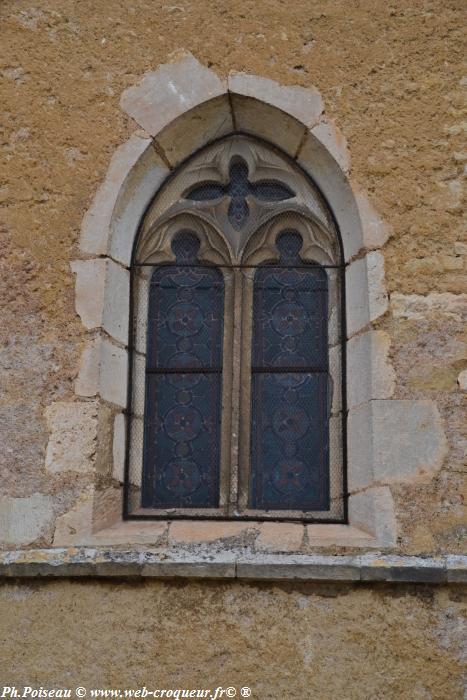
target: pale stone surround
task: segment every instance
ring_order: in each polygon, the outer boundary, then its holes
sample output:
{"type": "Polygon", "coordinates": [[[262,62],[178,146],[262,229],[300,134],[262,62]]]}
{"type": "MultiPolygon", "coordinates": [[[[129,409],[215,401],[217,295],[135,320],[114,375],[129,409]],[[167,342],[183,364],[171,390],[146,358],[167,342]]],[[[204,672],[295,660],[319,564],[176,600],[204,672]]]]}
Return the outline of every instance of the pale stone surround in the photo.
{"type": "MultiPolygon", "coordinates": [[[[114,424],[113,447],[108,455],[108,475],[115,479],[107,497],[90,488],[56,524],[54,545],[80,544],[147,543],[164,536],[172,547],[229,541],[254,542],[256,552],[303,551],[303,547],[333,547],[394,548],[397,542],[397,521],[389,484],[429,478],[441,467],[446,448],[440,417],[433,401],[393,401],[394,375],[388,356],[390,341],[388,335],[371,327],[389,309],[384,280],[384,258],[380,249],[390,236],[390,228],[380,219],[363,190],[350,178],[350,158],[344,136],[326,115],[318,90],[282,86],[268,79],[244,74],[232,74],[225,81],[188,54],[143,77],[140,83],[124,92],[120,106],[141,127],[114,153],[105,179],[83,221],[80,244],[82,259],[71,263],[76,279],[76,310],[89,334],[75,384],[76,402],[48,407],[47,417],[51,431],[46,467],[55,472],[70,469],[80,472],[92,472],[100,438],[95,405],[106,405],[114,424]],[[133,243],[145,209],[173,168],[196,149],[236,129],[276,143],[310,175],[330,204],[340,228],[347,267],[347,290],[349,438],[350,525],[310,525],[279,523],[182,521],[178,522],[119,523],[119,505],[125,447],[125,420],[122,411],[126,406],[129,273],[133,243]],[[101,503],[110,503],[108,515],[97,512],[101,503]],[[73,428],[66,428],[73,413],[73,428]]],[[[24,539],[11,537],[11,544],[27,544],[43,533],[39,526],[24,539]]]]}

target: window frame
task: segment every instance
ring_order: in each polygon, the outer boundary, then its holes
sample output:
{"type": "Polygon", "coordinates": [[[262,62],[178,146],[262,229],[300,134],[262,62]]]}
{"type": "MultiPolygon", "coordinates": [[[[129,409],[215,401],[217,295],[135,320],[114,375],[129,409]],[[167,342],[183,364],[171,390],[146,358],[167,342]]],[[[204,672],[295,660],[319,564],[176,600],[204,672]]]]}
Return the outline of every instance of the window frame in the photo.
{"type": "MultiPolygon", "coordinates": [[[[346,350],[346,296],[345,289],[346,267],[343,244],[336,217],[329,202],[313,179],[297,162],[281,149],[266,140],[242,131],[235,131],[201,147],[184,160],[169,174],[147,206],[139,225],[133,244],[130,269],[130,293],[128,355],[129,353],[127,391],[125,460],[123,494],[123,520],[215,520],[240,521],[296,521],[306,523],[333,524],[348,524],[347,455],[346,350]],[[239,447],[240,467],[231,463],[231,449],[226,456],[225,445],[221,443],[220,478],[222,504],[222,488],[236,495],[236,504],[225,503],[218,509],[205,509],[205,513],[197,509],[181,509],[154,513],[145,508],[133,513],[129,506],[131,430],[133,374],[134,280],[133,269],[137,267],[136,254],[141,233],[148,213],[159,195],[170,182],[177,177],[187,163],[201,153],[216,144],[237,136],[246,138],[275,152],[303,177],[320,196],[333,223],[338,251],[339,264],[322,266],[336,268],[338,277],[338,300],[340,335],[341,385],[341,396],[342,498],[343,503],[342,517],[320,517],[305,511],[294,512],[289,510],[269,511],[248,508],[245,504],[245,466],[248,461],[245,457],[245,449],[249,449],[249,441],[244,441],[245,431],[250,435],[251,425],[246,426],[231,410],[226,426],[224,402],[235,392],[240,396],[240,388],[226,387],[224,377],[222,382],[221,419],[224,443],[232,422],[240,426],[236,441],[244,445],[239,447]],[[227,458],[230,463],[230,473],[226,476],[225,465],[221,464],[227,458]],[[243,497],[242,511],[239,515],[235,512],[243,497]],[[228,489],[225,483],[228,477],[232,486],[228,489]]],[[[235,341],[233,330],[234,306],[239,300],[238,288],[243,286],[245,281],[240,278],[246,274],[241,265],[219,265],[223,274],[226,293],[229,287],[231,294],[225,294],[224,331],[224,359],[226,351],[226,342],[235,341]],[[231,304],[230,313],[226,310],[231,304]]],[[[232,360],[233,384],[239,384],[245,371],[249,371],[248,367],[236,367],[232,360]]],[[[251,348],[251,331],[243,334],[240,340],[244,353],[248,335],[251,348]]],[[[242,312],[242,326],[252,322],[242,312]]],[[[254,271],[259,265],[245,265],[254,271]]],[[[237,412],[242,403],[239,398],[237,412]]]]}

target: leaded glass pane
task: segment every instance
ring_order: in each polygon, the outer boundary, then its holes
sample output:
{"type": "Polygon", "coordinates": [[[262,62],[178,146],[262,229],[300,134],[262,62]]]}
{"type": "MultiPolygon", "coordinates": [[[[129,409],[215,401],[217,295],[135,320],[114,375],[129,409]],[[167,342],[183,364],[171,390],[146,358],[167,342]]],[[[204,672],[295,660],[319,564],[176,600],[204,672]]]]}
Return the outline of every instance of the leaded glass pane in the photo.
{"type": "Polygon", "coordinates": [[[218,269],[198,265],[196,255],[200,243],[193,234],[182,232],[176,237],[173,247],[177,264],[161,266],[152,274],[149,296],[147,357],[146,364],[145,441],[143,479],[143,507],[216,507],[219,500],[219,445],[223,318],[223,279],[218,269]]]}
{"type": "Polygon", "coordinates": [[[328,399],[327,277],[325,270],[318,266],[304,264],[299,257],[302,240],[300,235],[292,230],[278,236],[277,244],[280,254],[280,264],[265,265],[256,272],[254,284],[252,374],[251,507],[266,509],[319,510],[329,508],[328,399]]]}

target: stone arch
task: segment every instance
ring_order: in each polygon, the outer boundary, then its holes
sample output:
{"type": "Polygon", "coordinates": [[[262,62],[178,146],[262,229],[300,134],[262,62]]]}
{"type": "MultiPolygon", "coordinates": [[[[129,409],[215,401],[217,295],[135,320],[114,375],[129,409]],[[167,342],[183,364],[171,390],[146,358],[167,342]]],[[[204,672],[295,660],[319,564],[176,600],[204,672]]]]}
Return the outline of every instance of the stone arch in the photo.
{"type": "MultiPolygon", "coordinates": [[[[281,86],[269,79],[237,73],[224,80],[187,54],[143,77],[139,84],[124,91],[120,107],[141,127],[114,153],[106,177],[84,219],[80,242],[81,259],[71,264],[77,276],[76,309],[91,337],[83,353],[75,390],[81,400],[98,397],[105,407],[105,417],[113,422],[113,447],[104,468],[113,460],[112,487],[101,493],[97,487],[87,508],[92,513],[89,532],[120,518],[120,491],[117,485],[122,481],[127,391],[127,346],[129,309],[129,264],[138,227],[150,202],[171,171],[194,151],[225,134],[239,130],[278,144],[311,177],[331,206],[341,233],[346,267],[347,363],[347,385],[349,413],[349,526],[309,526],[308,541],[365,546],[392,547],[396,544],[397,526],[389,483],[417,473],[423,465],[425,477],[440,468],[445,450],[438,414],[431,402],[388,401],[394,392],[394,373],[388,362],[389,339],[383,332],[372,330],[370,324],[387,311],[387,295],[384,284],[384,259],[380,251],[390,233],[373,208],[365,194],[350,178],[350,161],[345,139],[325,113],[318,90],[281,86]],[[391,438],[401,429],[410,434],[421,415],[426,436],[436,435],[439,450],[429,459],[410,454],[402,466],[383,453],[386,444],[375,431],[385,420],[391,438]],[[103,503],[115,503],[107,508],[108,517],[101,513],[103,503]]],[[[58,543],[70,540],[60,535],[58,543]]]]}

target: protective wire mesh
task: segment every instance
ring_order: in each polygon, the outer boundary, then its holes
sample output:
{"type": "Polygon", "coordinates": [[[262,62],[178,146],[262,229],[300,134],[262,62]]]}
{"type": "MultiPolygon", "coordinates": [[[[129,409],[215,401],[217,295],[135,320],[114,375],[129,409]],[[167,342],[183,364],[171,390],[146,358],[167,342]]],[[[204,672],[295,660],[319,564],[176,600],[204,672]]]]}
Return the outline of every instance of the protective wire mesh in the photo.
{"type": "MultiPolygon", "coordinates": [[[[198,404],[194,406],[195,413],[200,413],[206,440],[200,446],[195,460],[189,458],[193,445],[178,424],[180,435],[176,436],[169,406],[148,414],[148,402],[157,403],[157,392],[150,397],[151,386],[168,378],[163,375],[148,376],[148,348],[148,318],[151,328],[152,344],[164,343],[167,364],[171,365],[170,350],[148,311],[152,274],[163,266],[135,266],[132,270],[132,293],[131,404],[129,411],[127,486],[129,515],[184,517],[280,518],[343,522],[345,517],[344,494],[345,451],[344,439],[341,295],[342,269],[335,267],[320,267],[293,260],[283,260],[280,268],[273,264],[235,269],[243,291],[242,319],[235,318],[237,331],[242,334],[242,345],[251,349],[239,356],[231,352],[232,338],[225,344],[227,321],[235,309],[226,302],[223,309],[224,323],[216,332],[224,334],[221,373],[213,375],[214,366],[206,366],[201,374],[191,375],[196,369],[185,364],[174,378],[190,390],[194,375],[204,381],[205,391],[198,385],[198,404]],[[175,464],[172,453],[158,452],[156,472],[171,471],[173,500],[148,496],[148,488],[157,488],[157,478],[145,486],[143,472],[148,444],[162,441],[174,446],[182,461],[175,464]],[[221,442],[222,424],[231,426],[229,431],[240,433],[240,454],[244,454],[237,469],[233,467],[238,449],[232,442],[221,442]],[[217,427],[206,408],[215,379],[221,395],[217,427]],[[218,470],[217,479],[211,480],[218,492],[215,497],[200,499],[200,488],[209,486],[205,474],[218,470]],[[239,389],[226,395],[226,377],[233,374],[240,376],[239,389]],[[246,430],[232,424],[237,412],[246,430]]],[[[191,271],[203,272],[203,264],[191,262],[191,271]]],[[[223,277],[230,269],[220,267],[217,272],[223,277]]],[[[204,278],[204,285],[215,284],[209,276],[204,278]]],[[[196,420],[188,427],[197,432],[196,420]]],[[[218,284],[215,294],[221,294],[222,285],[218,284]]]]}

